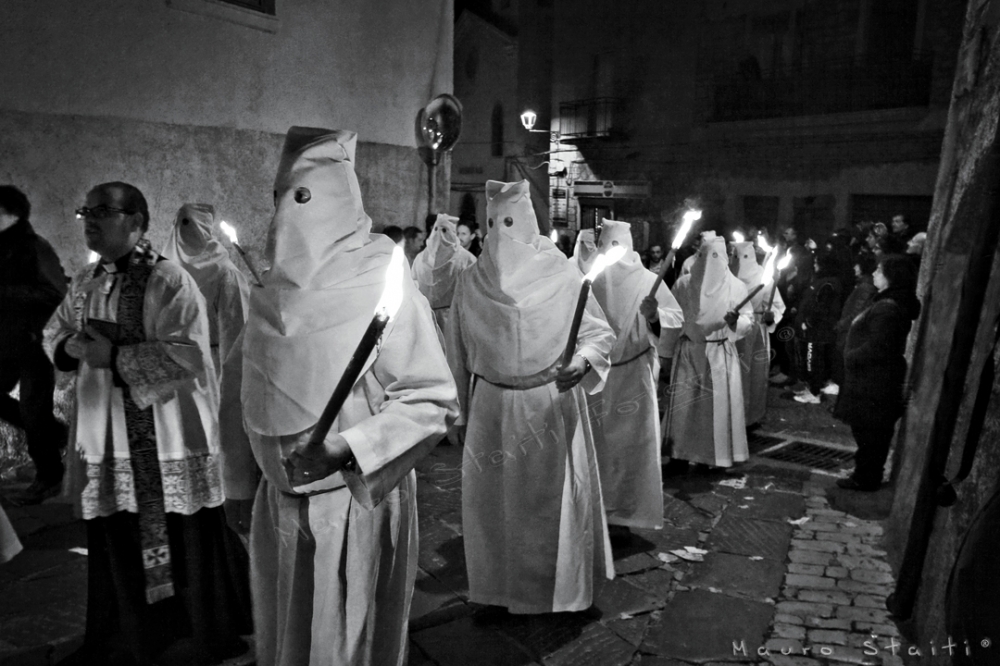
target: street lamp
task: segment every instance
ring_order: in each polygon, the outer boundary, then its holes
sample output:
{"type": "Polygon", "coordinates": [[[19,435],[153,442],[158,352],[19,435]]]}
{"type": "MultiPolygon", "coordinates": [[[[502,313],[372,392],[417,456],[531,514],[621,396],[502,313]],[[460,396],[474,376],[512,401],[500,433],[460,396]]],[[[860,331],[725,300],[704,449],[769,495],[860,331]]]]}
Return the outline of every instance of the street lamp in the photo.
{"type": "Polygon", "coordinates": [[[550,130],[540,129],[533,129],[537,121],[537,115],[533,110],[527,109],[520,115],[520,119],[525,129],[530,132],[541,133],[548,133],[550,130]]]}

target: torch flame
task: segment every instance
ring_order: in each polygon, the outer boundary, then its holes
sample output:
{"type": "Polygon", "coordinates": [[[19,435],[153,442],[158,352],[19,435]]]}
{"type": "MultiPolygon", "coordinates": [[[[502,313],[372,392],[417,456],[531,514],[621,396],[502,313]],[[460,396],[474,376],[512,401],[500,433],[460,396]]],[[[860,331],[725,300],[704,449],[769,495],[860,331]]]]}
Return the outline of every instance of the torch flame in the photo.
{"type": "Polygon", "coordinates": [[[405,254],[403,248],[397,245],[394,249],[386,273],[386,283],[382,294],[375,311],[377,316],[380,312],[391,320],[396,314],[402,302],[403,296],[405,254]]]}
{"type": "Polygon", "coordinates": [[[616,246],[611,248],[606,252],[597,255],[589,272],[584,276],[584,280],[593,282],[600,273],[608,266],[615,264],[625,255],[626,251],[625,246],[616,246]]]}
{"type": "Polygon", "coordinates": [[[745,238],[743,234],[738,231],[734,231],[732,235],[734,242],[741,243],[745,242],[745,238]]]}
{"type": "Polygon", "coordinates": [[[676,250],[681,247],[694,222],[702,218],[702,210],[689,210],[684,213],[682,225],[675,236],[671,247],[676,250]]]}
{"type": "Polygon", "coordinates": [[[765,286],[769,286],[775,279],[778,273],[789,266],[792,258],[790,254],[785,254],[780,261],[775,262],[778,253],[774,252],[769,255],[764,267],[762,282],[765,286]]]}
{"type": "Polygon", "coordinates": [[[90,251],[88,255],[88,262],[93,263],[99,261],[101,257],[98,253],[94,251],[90,251]]]}
{"type": "Polygon", "coordinates": [[[552,229],[550,233],[550,240],[554,243],[558,242],[559,238],[559,234],[557,230],[556,229],[552,229]]]}
{"type": "Polygon", "coordinates": [[[762,231],[757,238],[757,245],[767,253],[774,253],[776,248],[768,243],[762,231]]]}
{"type": "Polygon", "coordinates": [[[231,225],[224,221],[220,221],[220,228],[226,235],[233,244],[238,244],[237,234],[235,228],[231,225]]]}

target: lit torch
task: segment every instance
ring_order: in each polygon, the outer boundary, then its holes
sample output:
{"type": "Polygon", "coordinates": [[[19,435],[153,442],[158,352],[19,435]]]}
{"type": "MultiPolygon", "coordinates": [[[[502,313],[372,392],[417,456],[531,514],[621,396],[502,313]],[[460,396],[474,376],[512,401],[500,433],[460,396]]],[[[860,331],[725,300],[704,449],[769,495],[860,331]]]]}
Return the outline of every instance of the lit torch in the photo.
{"type": "Polygon", "coordinates": [[[702,210],[692,209],[684,212],[682,225],[676,234],[669,251],[661,267],[657,277],[650,292],[649,296],[654,298],[659,287],[665,276],[667,271],[672,264],[677,250],[681,247],[694,222],[698,220],[702,217],[702,210]]]}
{"type": "Polygon", "coordinates": [[[554,243],[557,243],[559,239],[559,234],[557,230],[556,229],[552,229],[549,236],[550,240],[554,243]]]}
{"type": "Polygon", "coordinates": [[[364,368],[369,357],[379,341],[385,328],[396,314],[402,302],[405,255],[402,247],[396,245],[386,272],[386,283],[380,299],[376,306],[373,318],[352,356],[309,438],[309,445],[322,446],[336,418],[364,368]]]}
{"type": "Polygon", "coordinates": [[[740,243],[745,242],[745,238],[743,234],[738,231],[734,231],[732,235],[734,243],[740,243]]]}
{"type": "Polygon", "coordinates": [[[254,278],[256,282],[259,286],[263,286],[260,276],[249,256],[243,248],[239,245],[235,228],[226,222],[222,220],[220,227],[240,254],[254,278]]]}
{"type": "Polygon", "coordinates": [[[772,287],[765,312],[769,312],[773,303],[777,286],[777,277],[779,273],[790,265],[792,258],[790,254],[786,252],[780,261],[777,262],[771,274],[773,282],[771,286],[772,287]]]}
{"type": "Polygon", "coordinates": [[[99,261],[101,257],[98,253],[94,251],[90,251],[88,255],[88,263],[93,263],[99,261]]]}
{"type": "MultiPolygon", "coordinates": [[[[772,284],[776,285],[775,276],[774,265],[776,257],[775,248],[769,245],[763,235],[759,235],[757,239],[759,245],[767,254],[762,275],[762,282],[751,290],[746,298],[737,305],[733,311],[738,313],[740,309],[762,290],[767,286],[772,284]]],[[[763,312],[770,312],[770,301],[767,308],[763,312]]],[[[739,234],[742,239],[742,235],[738,232],[734,232],[734,238],[739,234]]],[[[773,288],[771,298],[773,301],[773,288]]],[[[740,240],[736,242],[744,242],[740,240]]]]}
{"type": "Polygon", "coordinates": [[[563,366],[568,366],[575,351],[580,326],[592,283],[605,268],[619,261],[624,255],[626,251],[624,246],[614,246],[605,253],[598,254],[593,263],[591,268],[583,279],[577,305],[572,322],[569,336],[563,357],[563,366]]]}

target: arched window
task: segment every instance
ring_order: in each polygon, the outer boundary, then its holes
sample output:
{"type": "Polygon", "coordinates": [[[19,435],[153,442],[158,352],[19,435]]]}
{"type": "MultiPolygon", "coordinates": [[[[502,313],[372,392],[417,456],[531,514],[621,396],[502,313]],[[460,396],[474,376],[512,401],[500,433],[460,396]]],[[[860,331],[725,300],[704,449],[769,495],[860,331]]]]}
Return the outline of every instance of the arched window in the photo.
{"type": "Polygon", "coordinates": [[[504,116],[502,103],[497,102],[493,108],[491,120],[491,155],[495,157],[502,157],[504,154],[504,116]]]}

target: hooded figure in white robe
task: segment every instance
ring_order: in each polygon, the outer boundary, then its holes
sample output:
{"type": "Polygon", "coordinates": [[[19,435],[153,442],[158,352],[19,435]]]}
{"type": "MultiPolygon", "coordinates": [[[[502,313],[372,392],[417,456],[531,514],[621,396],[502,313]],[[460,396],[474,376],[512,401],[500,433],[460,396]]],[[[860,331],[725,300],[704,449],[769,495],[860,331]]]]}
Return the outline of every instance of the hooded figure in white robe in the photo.
{"type": "MultiPolygon", "coordinates": [[[[770,335],[775,329],[785,310],[785,306],[779,292],[773,289],[773,301],[768,310],[768,302],[772,293],[771,286],[765,286],[751,300],[754,316],[754,327],[747,336],[737,341],[736,346],[741,363],[746,425],[750,426],[760,422],[766,414],[769,369],[771,360],[770,335]]],[[[750,242],[740,242],[734,244],[733,270],[750,292],[762,283],[764,268],[759,264],[754,243],[750,242]]]]}
{"type": "Polygon", "coordinates": [[[228,251],[215,236],[215,208],[209,204],[189,203],[182,206],[178,211],[174,226],[161,252],[162,256],[183,266],[193,277],[206,301],[212,354],[217,374],[243,328],[248,310],[249,286],[245,277],[230,259],[228,251]]]}
{"type": "Polygon", "coordinates": [[[582,274],[586,274],[590,269],[595,258],[598,252],[594,229],[584,229],[579,232],[577,237],[574,250],[573,259],[576,263],[582,274]]]}
{"type": "Polygon", "coordinates": [[[253,460],[263,472],[253,505],[250,541],[257,662],[263,666],[401,665],[406,663],[407,625],[417,562],[417,527],[414,464],[435,445],[458,414],[455,387],[437,336],[431,309],[403,265],[403,278],[391,287],[403,290],[401,307],[389,322],[322,445],[307,445],[308,438],[371,320],[386,284],[387,268],[396,246],[385,236],[371,233],[371,220],[364,211],[354,165],[356,133],[294,127],[288,132],[275,183],[276,203],[265,252],[271,268],[251,291],[250,310],[241,352],[232,354],[226,366],[242,364],[242,408],[253,459],[246,455],[245,437],[223,435],[226,496],[246,500],[254,494],[253,460]]]}
{"type": "Polygon", "coordinates": [[[458,218],[442,214],[438,214],[434,225],[430,232],[425,248],[416,256],[411,270],[420,290],[428,300],[432,308],[437,323],[441,330],[445,330],[456,283],[458,276],[476,261],[476,257],[470,252],[462,247],[457,236],[456,225],[458,218]]]}
{"type": "Polygon", "coordinates": [[[679,278],[672,291],[683,311],[684,321],[674,360],[670,391],[670,404],[665,416],[664,432],[667,438],[669,455],[675,459],[727,468],[748,458],[742,387],[742,375],[735,343],[753,329],[753,315],[750,303],[745,304],[734,317],[730,313],[748,294],[746,286],[730,271],[725,241],[711,232],[705,232],[690,273],[679,278]]]}
{"type": "Polygon", "coordinates": [[[449,360],[459,389],[463,418],[467,424],[463,465],[463,530],[471,602],[505,607],[511,613],[529,614],[584,610],[592,605],[595,577],[614,575],[592,433],[587,414],[586,394],[600,390],[607,376],[614,334],[595,299],[588,299],[572,362],[563,369],[561,357],[567,342],[582,279],[579,269],[546,237],[540,236],[527,181],[508,183],[489,181],[486,185],[488,222],[484,250],[476,264],[462,275],[456,287],[448,333],[449,360]]]}
{"type": "Polygon", "coordinates": [[[656,320],[650,324],[640,311],[640,304],[649,294],[658,276],[642,266],[641,258],[633,248],[629,223],[604,219],[598,249],[605,254],[614,247],[623,247],[627,252],[619,261],[607,267],[594,280],[593,293],[617,336],[610,355],[611,367],[605,385],[600,392],[587,396],[606,512],[609,524],[637,528],[658,529],[662,527],[663,506],[660,446],[661,438],[657,391],[659,364],[656,346],[661,330],[680,327],[683,321],[680,308],[667,286],[661,282],[654,297],[657,302],[656,320]]]}

